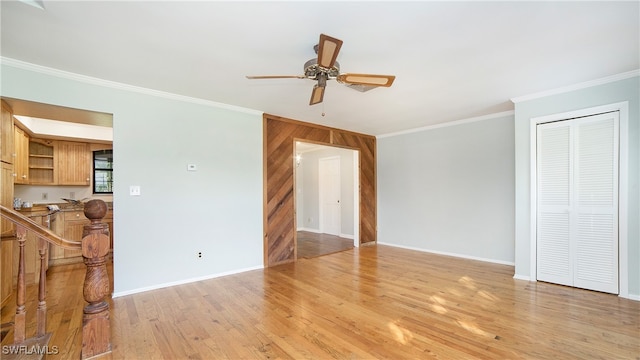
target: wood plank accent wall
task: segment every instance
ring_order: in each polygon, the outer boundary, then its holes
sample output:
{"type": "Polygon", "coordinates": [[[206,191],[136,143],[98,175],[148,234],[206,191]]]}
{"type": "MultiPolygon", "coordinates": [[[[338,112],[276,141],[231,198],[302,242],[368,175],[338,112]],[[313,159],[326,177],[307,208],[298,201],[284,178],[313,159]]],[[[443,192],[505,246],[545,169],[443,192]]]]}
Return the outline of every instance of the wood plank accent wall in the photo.
{"type": "Polygon", "coordinates": [[[263,114],[264,150],[264,263],[266,267],[296,261],[296,221],[294,195],[294,141],[304,141],[359,150],[360,225],[359,230],[360,244],[373,243],[377,240],[376,223],[376,138],[372,136],[279,117],[273,115],[263,114]]]}

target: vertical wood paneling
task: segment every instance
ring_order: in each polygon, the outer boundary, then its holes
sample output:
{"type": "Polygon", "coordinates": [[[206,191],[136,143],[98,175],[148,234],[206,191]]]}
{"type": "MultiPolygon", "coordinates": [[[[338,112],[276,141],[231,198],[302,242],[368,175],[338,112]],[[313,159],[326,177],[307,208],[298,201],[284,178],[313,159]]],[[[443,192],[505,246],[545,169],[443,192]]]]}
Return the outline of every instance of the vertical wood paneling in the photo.
{"type": "Polygon", "coordinates": [[[354,133],[265,114],[263,118],[264,126],[264,217],[264,257],[265,267],[296,261],[295,226],[294,179],[294,140],[301,140],[324,144],[341,146],[360,150],[360,243],[376,242],[376,197],[375,152],[376,144],[373,136],[354,133]]]}

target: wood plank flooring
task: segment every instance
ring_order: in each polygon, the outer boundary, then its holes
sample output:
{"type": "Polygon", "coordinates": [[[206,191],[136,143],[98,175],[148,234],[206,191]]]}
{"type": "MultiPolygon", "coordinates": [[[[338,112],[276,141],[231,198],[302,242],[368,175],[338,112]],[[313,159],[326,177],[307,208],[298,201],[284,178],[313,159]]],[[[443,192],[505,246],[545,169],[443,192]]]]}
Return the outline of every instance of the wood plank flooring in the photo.
{"type": "MultiPolygon", "coordinates": [[[[513,267],[448,257],[378,245],[357,248],[290,264],[116,298],[112,300],[113,351],[105,359],[508,359],[640,359],[640,303],[612,295],[549,284],[512,279],[513,267]]],[[[50,344],[61,348],[60,354],[49,359],[78,359],[81,343],[79,331],[82,303],[81,290],[71,290],[71,283],[81,283],[82,267],[65,268],[50,273],[49,331],[55,332],[50,344]]]]}
{"type": "Polygon", "coordinates": [[[297,255],[298,259],[303,258],[312,258],[350,249],[353,249],[353,240],[333,235],[309,232],[307,231],[297,231],[297,255]]]}

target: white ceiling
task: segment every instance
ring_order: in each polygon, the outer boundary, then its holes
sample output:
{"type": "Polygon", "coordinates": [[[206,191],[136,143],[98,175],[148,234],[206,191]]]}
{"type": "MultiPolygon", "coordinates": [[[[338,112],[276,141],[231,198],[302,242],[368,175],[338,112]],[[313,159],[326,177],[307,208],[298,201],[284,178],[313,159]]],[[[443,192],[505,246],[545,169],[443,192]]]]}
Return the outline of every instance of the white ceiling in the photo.
{"type": "Polygon", "coordinates": [[[263,111],[275,115],[376,135],[384,134],[513,110],[512,98],[577,84],[640,69],[640,2],[543,1],[461,2],[414,1],[410,2],[268,1],[249,2],[241,1],[155,1],[45,1],[43,10],[15,1],[1,1],[1,56],[8,58],[111,81],[263,111]],[[342,72],[397,75],[393,86],[361,93],[333,81],[328,83],[323,105],[308,106],[314,81],[305,79],[247,80],[244,75],[301,75],[303,64],[315,56],[313,49],[321,32],[345,41],[338,57],[342,72]]]}

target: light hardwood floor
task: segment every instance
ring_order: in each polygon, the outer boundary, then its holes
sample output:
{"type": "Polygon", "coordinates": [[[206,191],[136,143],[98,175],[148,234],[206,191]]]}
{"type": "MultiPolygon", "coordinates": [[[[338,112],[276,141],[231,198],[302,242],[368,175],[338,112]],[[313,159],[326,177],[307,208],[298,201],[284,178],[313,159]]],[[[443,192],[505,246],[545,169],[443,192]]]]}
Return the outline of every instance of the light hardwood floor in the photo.
{"type": "Polygon", "coordinates": [[[354,248],[353,240],[333,235],[303,231],[297,231],[297,255],[298,259],[303,258],[312,258],[350,249],[354,248]]]}
{"type": "MultiPolygon", "coordinates": [[[[512,267],[418,252],[379,245],[362,247],[311,259],[301,259],[295,263],[121,297],[112,300],[112,316],[113,352],[104,359],[424,359],[638,359],[640,355],[640,303],[612,295],[549,284],[514,280],[512,267]]],[[[49,329],[55,333],[50,344],[61,348],[60,358],[78,359],[80,350],[81,290],[71,290],[83,272],[82,267],[58,269],[50,274],[49,329]]]]}

